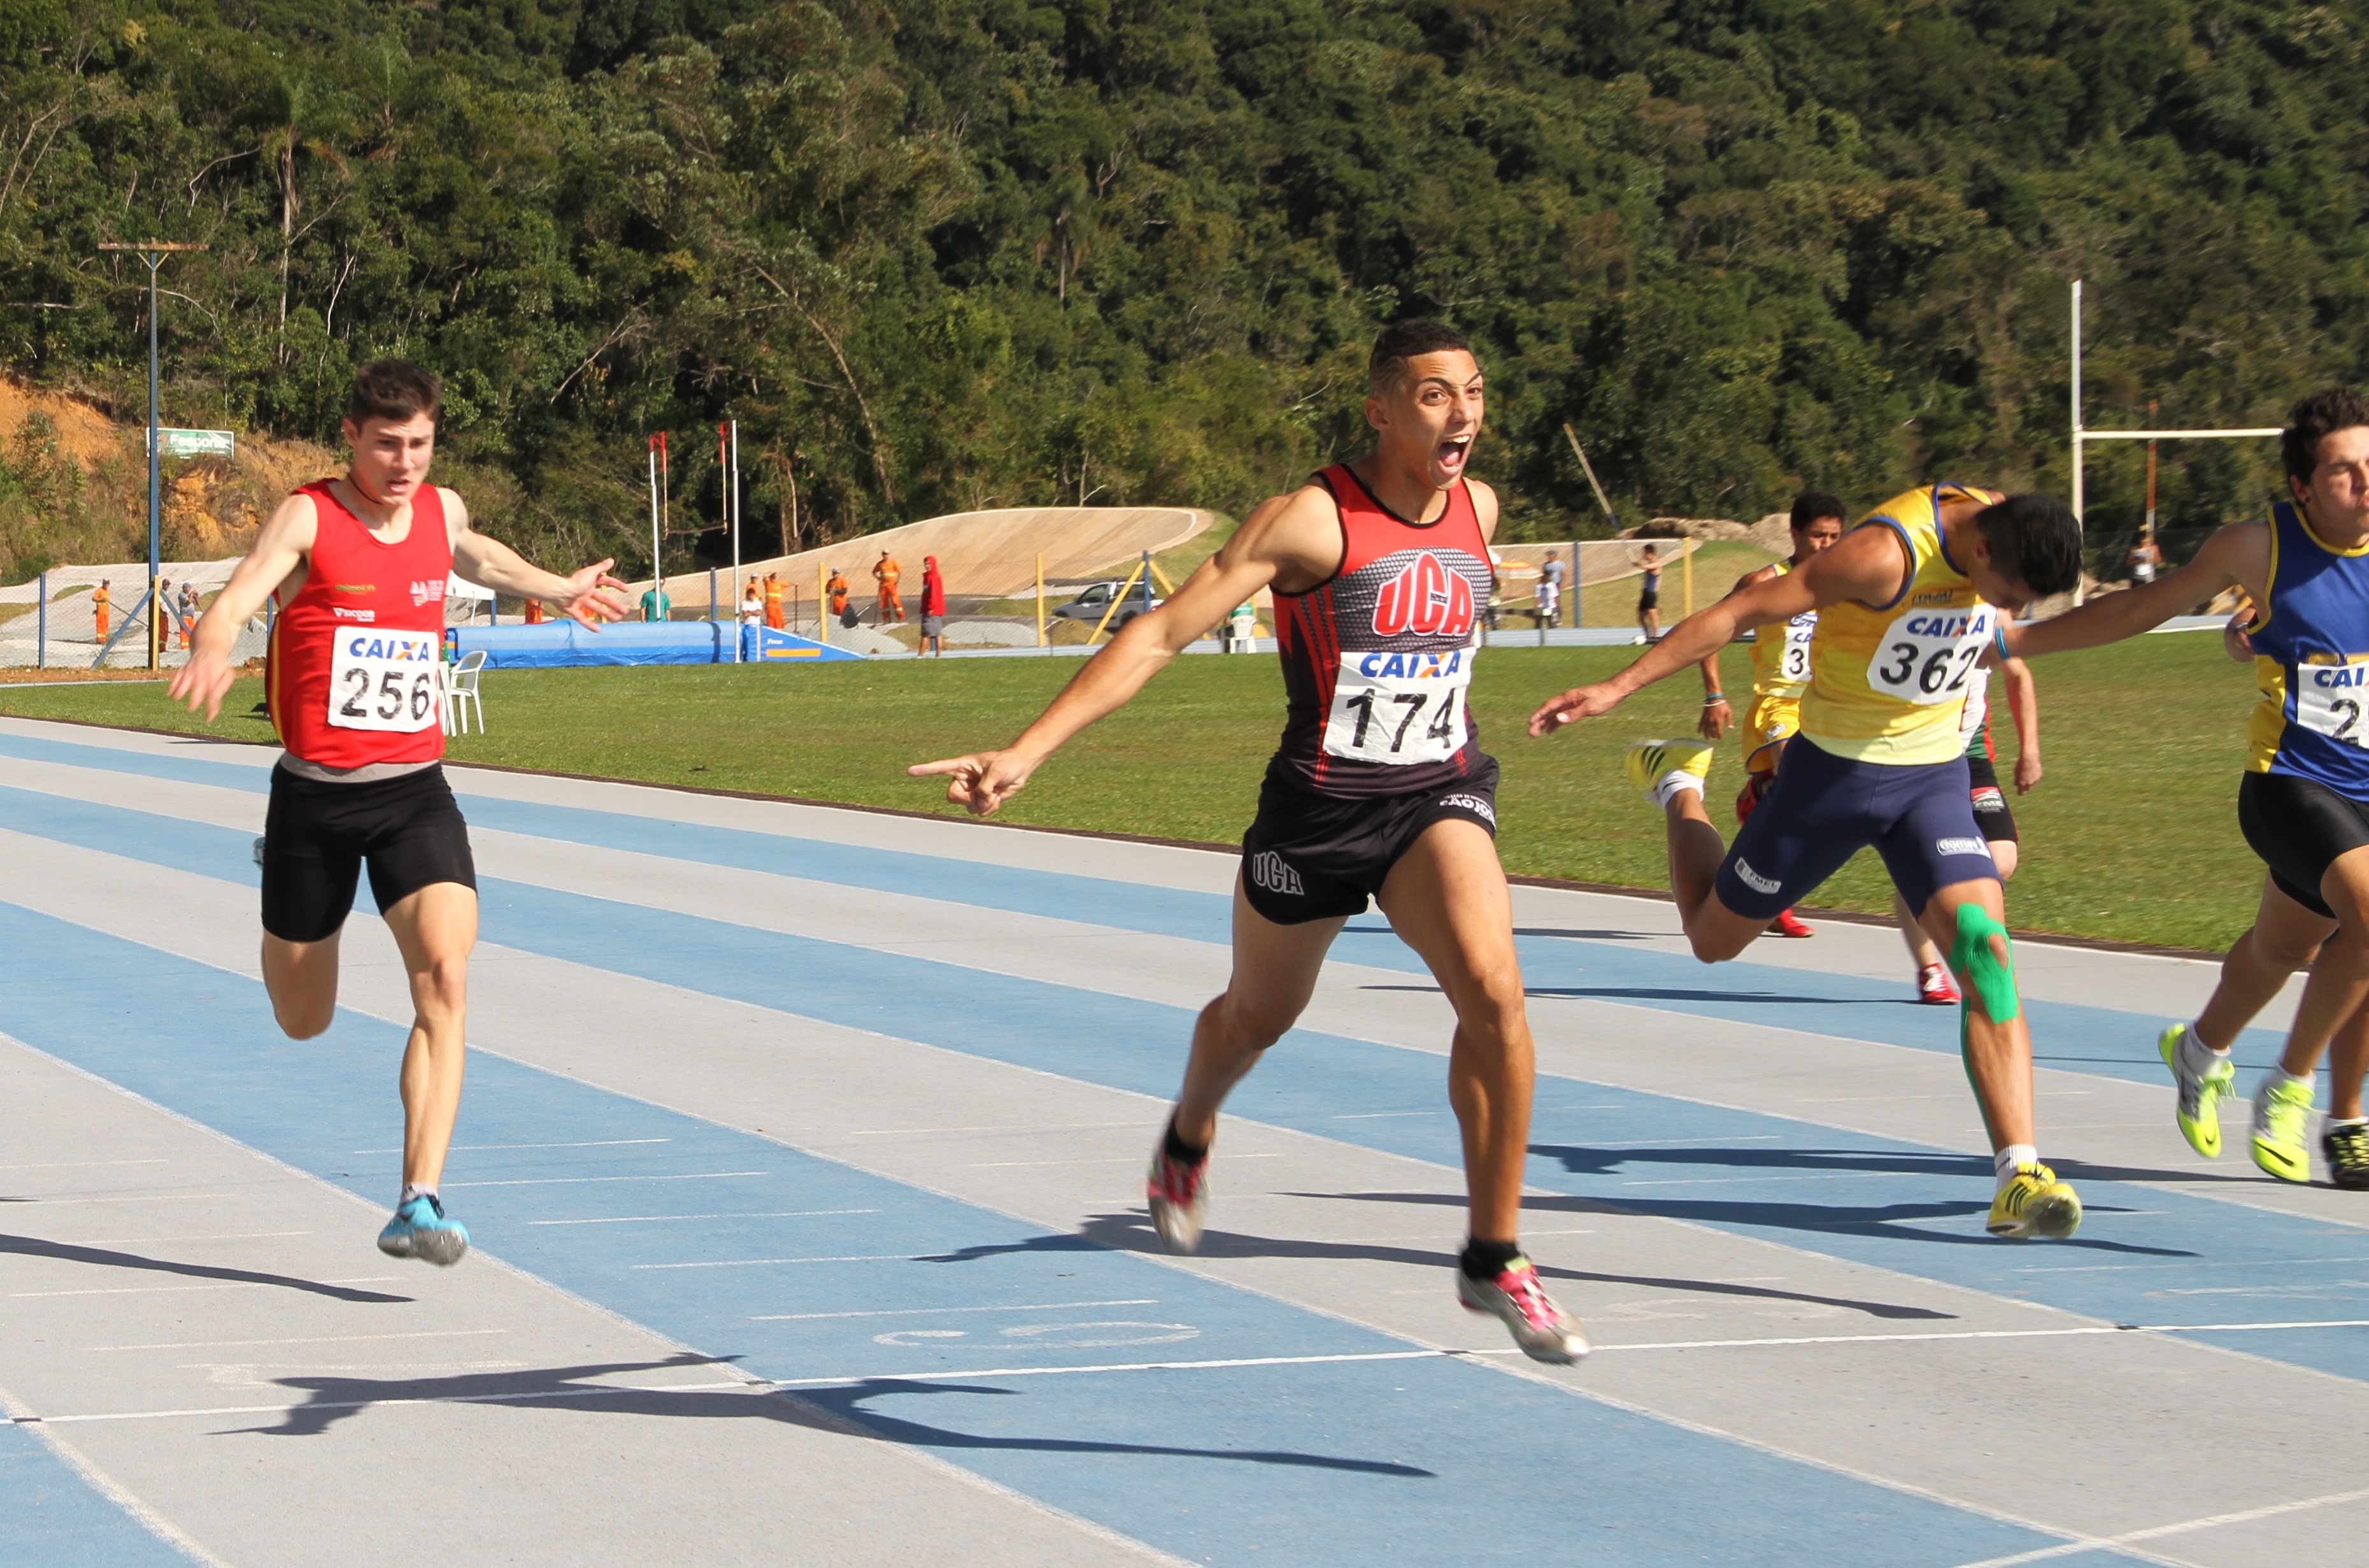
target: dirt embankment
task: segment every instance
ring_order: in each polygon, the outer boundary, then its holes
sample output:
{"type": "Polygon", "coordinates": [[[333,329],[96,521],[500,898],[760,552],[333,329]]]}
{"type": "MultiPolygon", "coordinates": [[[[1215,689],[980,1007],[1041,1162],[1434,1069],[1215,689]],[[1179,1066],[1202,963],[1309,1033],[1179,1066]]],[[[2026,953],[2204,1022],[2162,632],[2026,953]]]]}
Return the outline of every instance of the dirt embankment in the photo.
{"type": "MultiPolygon", "coordinates": [[[[90,401],[0,377],[0,460],[14,483],[0,489],[0,570],[41,556],[53,565],[104,564],[146,556],[144,427],[117,423],[90,401]]],[[[163,468],[162,553],[167,559],[216,559],[244,551],[271,507],[292,487],[338,469],[334,453],[312,443],[238,432],[235,458],[166,459],[163,468]]]]}

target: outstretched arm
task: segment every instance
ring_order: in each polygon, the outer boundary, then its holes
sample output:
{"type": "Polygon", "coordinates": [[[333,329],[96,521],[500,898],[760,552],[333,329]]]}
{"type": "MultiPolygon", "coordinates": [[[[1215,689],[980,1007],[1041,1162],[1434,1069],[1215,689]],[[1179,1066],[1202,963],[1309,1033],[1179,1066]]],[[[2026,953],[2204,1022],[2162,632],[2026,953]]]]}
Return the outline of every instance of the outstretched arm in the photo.
{"type": "MultiPolygon", "coordinates": [[[[1715,742],[1722,738],[1734,721],[1734,708],[1724,696],[1720,661],[1722,649],[1715,648],[1702,659],[1700,666],[1705,697],[1698,728],[1704,738],[1715,742]]],[[[1776,574],[1772,567],[1762,567],[1741,576],[1729,592],[1731,597],[1776,574]]]]}
{"type": "Polygon", "coordinates": [[[597,631],[601,621],[622,620],[627,612],[623,583],[607,575],[613,559],[604,560],[565,577],[532,566],[507,544],[474,531],[465,505],[455,493],[448,490],[442,492],[452,532],[454,569],[468,579],[497,590],[551,602],[566,616],[597,631]]]}
{"type": "Polygon", "coordinates": [[[2007,627],[2007,652],[2024,658],[2104,645],[2147,632],[2234,584],[2245,587],[2258,605],[2264,601],[2270,562],[2270,524],[2259,521],[2228,525],[2213,534],[2189,564],[2152,583],[2099,598],[2051,620],[2007,627]]]}
{"type": "Polygon", "coordinates": [[[276,588],[304,563],[315,544],[318,517],[312,497],[300,492],[282,500],[199,623],[189,661],[177,672],[168,687],[168,700],[186,703],[191,713],[202,707],[209,724],[219,716],[221,703],[235,678],[228,661],[242,624],[262,607],[276,588]]]}
{"type": "Polygon", "coordinates": [[[1132,620],[1073,677],[1039,717],[1006,748],[916,764],[908,770],[912,776],[947,776],[947,799],[978,816],[989,816],[1025,785],[1036,767],[1082,730],[1124,705],[1173,658],[1276,578],[1279,567],[1295,559],[1310,536],[1337,540],[1329,494],[1310,487],[1264,503],[1228,543],[1162,603],[1132,620]]]}
{"type": "Polygon", "coordinates": [[[1897,596],[1908,567],[1896,537],[1888,529],[1859,529],[1799,569],[1744,587],[1680,623],[1640,659],[1608,681],[1569,691],[1542,704],[1529,721],[1529,734],[1541,736],[1574,720],[1604,714],[1635,692],[1716,652],[1734,638],[1740,628],[1790,620],[1793,615],[1851,599],[1882,604],[1897,596]]]}

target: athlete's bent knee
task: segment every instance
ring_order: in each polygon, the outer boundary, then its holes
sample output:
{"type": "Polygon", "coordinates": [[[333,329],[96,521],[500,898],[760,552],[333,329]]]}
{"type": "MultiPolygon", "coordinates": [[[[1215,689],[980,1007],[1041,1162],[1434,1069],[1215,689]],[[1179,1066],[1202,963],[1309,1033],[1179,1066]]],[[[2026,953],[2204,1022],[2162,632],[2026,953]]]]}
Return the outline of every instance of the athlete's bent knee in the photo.
{"type": "Polygon", "coordinates": [[[415,1004],[423,1012],[432,1011],[455,1016],[465,1010],[467,962],[465,955],[432,958],[426,968],[413,977],[415,1004]]]}
{"type": "Polygon", "coordinates": [[[1296,1022],[1299,1009],[1285,1011],[1267,1003],[1248,1001],[1229,992],[1212,1001],[1204,1011],[1203,1018],[1223,1041],[1243,1050],[1263,1051],[1273,1046],[1296,1022]]]}
{"type": "Polygon", "coordinates": [[[308,1001],[283,1003],[274,1001],[275,1022],[288,1037],[297,1040],[309,1040],[325,1033],[334,1020],[335,1013],[334,1003],[324,1005],[308,1001]]]}
{"type": "Polygon", "coordinates": [[[2011,941],[2006,926],[1975,903],[1960,904],[1957,913],[1958,934],[1950,953],[1951,966],[1964,983],[1969,1008],[1978,1000],[1984,1013],[1994,1023],[2008,1023],[2020,1015],[2020,1003],[2013,972],[2011,941]]]}

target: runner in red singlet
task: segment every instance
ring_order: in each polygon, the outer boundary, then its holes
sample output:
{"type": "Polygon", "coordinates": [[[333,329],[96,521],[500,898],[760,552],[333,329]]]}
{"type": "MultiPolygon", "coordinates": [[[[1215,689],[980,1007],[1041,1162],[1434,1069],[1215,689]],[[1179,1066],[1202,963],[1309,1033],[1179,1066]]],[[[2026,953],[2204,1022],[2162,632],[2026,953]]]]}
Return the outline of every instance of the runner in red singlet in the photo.
{"type": "Polygon", "coordinates": [[[1262,589],[1272,589],[1288,693],[1287,725],[1244,842],[1233,908],[1233,973],[1227,990],[1200,1013],[1180,1098],[1151,1162],[1150,1217],[1170,1250],[1191,1253],[1200,1241],[1207,1204],[1206,1164],[1226,1094],[1300,1015],[1333,937],[1375,898],[1397,933],[1424,958],[1457,1013],[1448,1091],[1463,1133],[1471,1228],[1456,1281],[1464,1306],[1499,1317],[1533,1359],[1567,1364],[1588,1352],[1584,1330],[1545,1293],[1516,1240],[1535,1067],[1505,877],[1494,850],[1496,763],[1482,751],[1466,704],[1498,508],[1494,492],[1464,475],[1483,418],[1482,376],[1464,338],[1442,324],[1416,319],[1386,329],[1373,349],[1365,416],[1379,436],[1373,453],[1262,504],[1227,544],[1162,606],[1131,621],[1010,748],[914,766],[914,775],[949,774],[948,798],[984,817],[1014,794],[1062,743],[1128,701],[1168,660],[1262,589]]]}
{"type": "Polygon", "coordinates": [[[464,1071],[466,964],[478,924],[475,876],[465,824],[440,768],[444,740],[437,675],[446,586],[454,570],[496,590],[548,601],[588,626],[625,612],[607,560],[566,578],[531,567],[508,547],[475,532],[459,495],[427,484],[441,393],[436,378],[403,361],[380,361],[358,372],[343,429],[354,454],[348,476],[307,485],[280,504],[198,626],[195,649],[168,691],[212,721],[235,677],[229,659],[240,626],[270,598],[278,604],[268,670],[269,709],[286,753],[272,773],[265,835],[256,847],[262,866],[263,975],[280,1026],[294,1039],[316,1036],[333,1022],[338,978],[338,939],[366,863],[374,898],[402,953],[416,1010],[399,1079],[406,1116],[402,1194],[377,1243],[387,1253],[450,1265],[467,1250],[466,1229],[445,1217],[437,1188],[457,1112],[464,1071]]]}

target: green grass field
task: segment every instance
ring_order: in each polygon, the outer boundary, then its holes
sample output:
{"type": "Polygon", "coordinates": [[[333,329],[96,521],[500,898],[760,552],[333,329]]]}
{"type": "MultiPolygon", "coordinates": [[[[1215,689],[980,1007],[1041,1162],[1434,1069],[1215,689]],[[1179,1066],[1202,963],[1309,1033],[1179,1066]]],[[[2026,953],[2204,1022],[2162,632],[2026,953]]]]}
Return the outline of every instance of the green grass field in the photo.
{"type": "MultiPolygon", "coordinates": [[[[948,811],[936,786],[903,776],[905,764],[1008,741],[1079,667],[1074,658],[828,664],[802,669],[705,667],[493,672],[483,683],[491,733],[454,739],[454,759],[928,811],[948,811]]],[[[2223,947],[2249,924],[2262,875],[2235,827],[2234,796],[2253,694],[2250,673],[2223,658],[2216,636],[2184,633],[2039,663],[2045,781],[2015,806],[2026,853],[2008,901],[2016,926],[2079,935],[2209,949],[2223,947]]],[[[1479,663],[1472,701],[1485,743],[1505,765],[1500,805],[1505,864],[1518,873],[1649,887],[1666,887],[1660,818],[1620,782],[1618,760],[1630,739],[1688,731],[1699,714],[1698,682],[1684,675],[1642,693],[1617,714],[1548,740],[1530,740],[1520,727],[1539,700],[1625,665],[1631,649],[1491,649],[1479,663]]],[[[1181,658],[1131,706],[1079,738],[1005,812],[1014,821],[1215,841],[1238,840],[1281,722],[1280,669],[1272,658],[1181,658]]],[[[269,725],[250,713],[261,683],[241,680],[220,723],[206,727],[172,706],[152,683],[0,689],[0,713],[201,731],[240,740],[269,741],[269,725]]],[[[1890,899],[1880,864],[1863,853],[1816,896],[1816,904],[1875,911],[1890,899]]],[[[1742,774],[1733,736],[1713,773],[1711,798],[1722,816],[1742,774]]],[[[1749,686],[1744,648],[1723,656],[1730,690],[1749,686]]]]}

